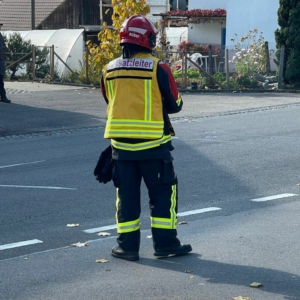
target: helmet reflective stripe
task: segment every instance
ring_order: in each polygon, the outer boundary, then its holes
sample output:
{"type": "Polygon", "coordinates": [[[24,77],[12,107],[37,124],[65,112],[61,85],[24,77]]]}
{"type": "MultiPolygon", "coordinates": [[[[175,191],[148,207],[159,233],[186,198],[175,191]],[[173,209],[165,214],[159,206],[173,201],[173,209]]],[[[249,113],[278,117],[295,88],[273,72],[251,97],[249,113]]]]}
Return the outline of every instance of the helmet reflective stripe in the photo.
{"type": "Polygon", "coordinates": [[[128,30],[131,31],[137,32],[144,35],[147,31],[148,30],[140,28],[134,27],[129,27],[128,30]]]}

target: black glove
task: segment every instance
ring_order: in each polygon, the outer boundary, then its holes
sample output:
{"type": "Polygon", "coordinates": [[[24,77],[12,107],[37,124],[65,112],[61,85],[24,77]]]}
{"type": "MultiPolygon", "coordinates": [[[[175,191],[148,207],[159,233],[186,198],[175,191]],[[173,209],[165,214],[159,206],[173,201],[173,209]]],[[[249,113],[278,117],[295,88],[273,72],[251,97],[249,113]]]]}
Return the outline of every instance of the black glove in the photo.
{"type": "Polygon", "coordinates": [[[102,183],[106,184],[108,182],[112,180],[112,171],[113,165],[112,154],[112,150],[111,146],[108,146],[100,155],[99,159],[96,166],[94,170],[94,175],[99,182],[102,183]]]}

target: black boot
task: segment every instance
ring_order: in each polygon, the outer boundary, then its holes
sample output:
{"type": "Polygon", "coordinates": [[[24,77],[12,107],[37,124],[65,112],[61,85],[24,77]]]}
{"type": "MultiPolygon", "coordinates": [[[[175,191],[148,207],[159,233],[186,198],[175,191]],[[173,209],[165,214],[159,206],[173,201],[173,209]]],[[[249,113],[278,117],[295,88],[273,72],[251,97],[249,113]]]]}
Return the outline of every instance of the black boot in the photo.
{"type": "Polygon", "coordinates": [[[185,245],[179,244],[181,245],[169,246],[171,247],[166,247],[159,249],[155,249],[154,256],[158,256],[165,257],[171,255],[177,255],[175,256],[185,255],[192,251],[192,248],[190,244],[183,244],[185,245]]]}
{"type": "Polygon", "coordinates": [[[118,246],[114,248],[113,247],[111,255],[114,257],[119,258],[130,261],[135,261],[139,259],[139,255],[138,252],[125,251],[120,247],[118,246]]]}
{"type": "Polygon", "coordinates": [[[11,103],[11,99],[10,101],[5,95],[5,97],[1,97],[1,102],[10,103],[11,103]]]}

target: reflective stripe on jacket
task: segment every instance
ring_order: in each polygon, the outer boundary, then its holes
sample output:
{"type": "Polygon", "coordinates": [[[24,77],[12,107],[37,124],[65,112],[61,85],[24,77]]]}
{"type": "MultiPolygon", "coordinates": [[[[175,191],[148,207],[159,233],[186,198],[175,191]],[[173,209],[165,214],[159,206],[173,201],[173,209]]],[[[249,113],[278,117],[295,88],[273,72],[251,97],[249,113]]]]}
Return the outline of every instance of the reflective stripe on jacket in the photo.
{"type": "MultiPolygon", "coordinates": [[[[114,60],[107,65],[103,72],[104,81],[107,100],[108,98],[107,120],[104,137],[112,139],[117,138],[126,138],[152,140],[156,142],[145,145],[145,149],[160,146],[159,145],[167,142],[171,138],[164,136],[164,126],[162,98],[157,79],[157,67],[159,60],[150,54],[143,53],[139,53],[128,59],[119,58],[114,60]]],[[[122,149],[128,148],[126,144],[111,141],[115,147],[122,149]]],[[[137,145],[137,150],[141,150],[141,145],[137,145]]],[[[134,147],[126,150],[135,151],[134,147]]]]}

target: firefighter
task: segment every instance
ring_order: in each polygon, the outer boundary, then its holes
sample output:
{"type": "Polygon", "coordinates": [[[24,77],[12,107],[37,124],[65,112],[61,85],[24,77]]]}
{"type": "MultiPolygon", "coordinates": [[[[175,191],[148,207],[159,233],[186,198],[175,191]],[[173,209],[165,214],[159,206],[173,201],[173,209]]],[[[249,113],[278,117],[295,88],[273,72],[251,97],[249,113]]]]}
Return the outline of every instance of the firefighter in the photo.
{"type": "Polygon", "coordinates": [[[140,214],[141,210],[140,195],[141,181],[144,181],[148,191],[151,216],[151,227],[154,250],[154,256],[183,255],[192,251],[191,244],[182,245],[177,237],[177,179],[173,166],[173,159],[170,152],[174,149],[171,142],[171,135],[175,135],[168,114],[177,113],[182,109],[183,103],[170,69],[167,65],[152,55],[152,51],[156,44],[156,38],[158,31],[150,20],[141,15],[133,15],[123,23],[120,32],[120,44],[122,48],[122,57],[113,60],[104,67],[101,80],[101,91],[108,106],[107,111],[107,119],[104,136],[111,141],[113,165],[112,179],[116,190],[116,219],[118,236],[117,240],[118,246],[112,249],[112,256],[132,261],[139,260],[140,234],[140,214]]]}

